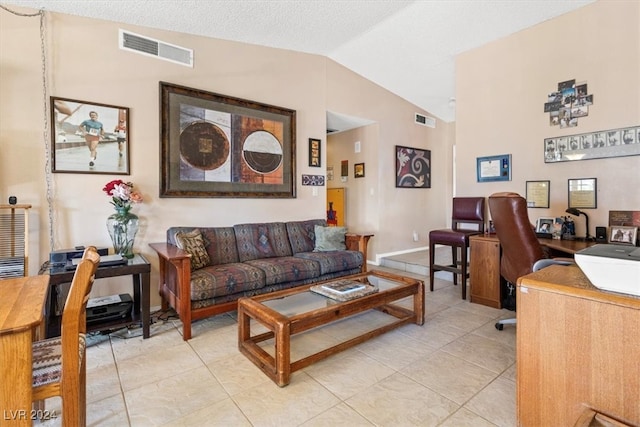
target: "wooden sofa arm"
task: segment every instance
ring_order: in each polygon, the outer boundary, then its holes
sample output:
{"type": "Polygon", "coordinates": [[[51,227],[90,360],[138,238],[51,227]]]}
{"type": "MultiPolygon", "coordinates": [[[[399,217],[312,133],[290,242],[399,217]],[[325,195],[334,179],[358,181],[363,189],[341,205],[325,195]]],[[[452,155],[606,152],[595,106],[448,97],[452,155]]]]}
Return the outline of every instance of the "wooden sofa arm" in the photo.
{"type": "MultiPolygon", "coordinates": [[[[191,324],[191,288],[190,284],[191,278],[191,255],[177,247],[162,241],[161,243],[150,243],[149,245],[157,253],[159,260],[159,292],[162,298],[162,308],[167,309],[169,305],[174,308],[182,321],[191,324]]],[[[184,340],[188,340],[191,336],[190,327],[185,332],[184,340]]]]}
{"type": "Polygon", "coordinates": [[[362,268],[362,272],[367,272],[367,248],[369,239],[374,236],[371,234],[365,234],[347,233],[345,237],[345,243],[348,250],[360,251],[363,255],[364,259],[363,267],[362,268]]]}

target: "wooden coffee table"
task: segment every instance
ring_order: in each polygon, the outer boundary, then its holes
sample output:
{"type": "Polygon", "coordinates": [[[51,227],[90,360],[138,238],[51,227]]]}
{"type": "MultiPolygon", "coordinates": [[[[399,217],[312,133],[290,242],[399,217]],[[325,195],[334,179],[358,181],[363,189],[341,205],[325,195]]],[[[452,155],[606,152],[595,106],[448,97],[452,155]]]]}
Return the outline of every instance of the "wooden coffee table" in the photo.
{"type": "Polygon", "coordinates": [[[424,324],[424,285],[423,281],[376,270],[319,283],[327,283],[345,279],[368,282],[379,288],[378,292],[347,301],[341,302],[310,291],[310,287],[318,284],[308,285],[248,298],[241,298],[238,302],[239,350],[280,387],[289,384],[291,373],[311,364],[405,324],[412,323],[419,325],[424,324]],[[378,310],[397,319],[394,321],[306,357],[292,362],[290,351],[291,336],[324,325],[373,309],[378,310]],[[269,330],[254,336],[251,335],[251,318],[269,330]],[[413,297],[413,309],[408,309],[391,303],[407,297],[413,297]],[[258,343],[274,338],[275,349],[272,355],[263,349],[258,343]]]}

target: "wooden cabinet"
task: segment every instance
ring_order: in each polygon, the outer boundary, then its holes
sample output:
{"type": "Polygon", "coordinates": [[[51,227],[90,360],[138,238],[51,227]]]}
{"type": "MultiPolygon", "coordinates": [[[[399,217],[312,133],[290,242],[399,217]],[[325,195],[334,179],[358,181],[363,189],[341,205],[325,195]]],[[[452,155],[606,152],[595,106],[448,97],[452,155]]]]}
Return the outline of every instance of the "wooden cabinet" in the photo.
{"type": "Polygon", "coordinates": [[[501,308],[501,299],[500,286],[501,282],[500,269],[500,246],[499,241],[494,235],[478,235],[470,237],[470,302],[476,303],[496,308],[501,308]]]}
{"type": "Polygon", "coordinates": [[[601,413],[629,425],[640,425],[640,297],[602,291],[593,286],[577,266],[566,267],[554,265],[518,279],[517,294],[517,402],[518,426],[573,426],[580,417],[591,410],[601,413]]]}

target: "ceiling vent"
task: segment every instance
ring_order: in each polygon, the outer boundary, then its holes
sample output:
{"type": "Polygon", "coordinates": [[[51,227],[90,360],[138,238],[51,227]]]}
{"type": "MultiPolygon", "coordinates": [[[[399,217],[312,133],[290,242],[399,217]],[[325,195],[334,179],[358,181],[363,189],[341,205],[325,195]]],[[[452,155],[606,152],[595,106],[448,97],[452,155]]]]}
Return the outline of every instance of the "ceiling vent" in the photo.
{"type": "Polygon", "coordinates": [[[150,56],[186,66],[193,67],[193,50],[181,47],[146,37],[120,29],[119,32],[119,47],[124,50],[138,53],[146,56],[150,56]]]}
{"type": "Polygon", "coordinates": [[[436,128],[436,119],[432,117],[427,116],[417,113],[415,113],[415,123],[420,125],[425,126],[432,128],[436,128]]]}

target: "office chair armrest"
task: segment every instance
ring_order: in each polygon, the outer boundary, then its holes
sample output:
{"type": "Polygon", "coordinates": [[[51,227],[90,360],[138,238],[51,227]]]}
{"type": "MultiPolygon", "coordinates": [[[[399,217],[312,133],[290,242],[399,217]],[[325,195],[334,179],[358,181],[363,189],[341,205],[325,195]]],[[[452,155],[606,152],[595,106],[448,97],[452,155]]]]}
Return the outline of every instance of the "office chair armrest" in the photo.
{"type": "Polygon", "coordinates": [[[545,268],[551,265],[574,265],[575,263],[573,259],[569,258],[554,258],[552,259],[543,259],[536,261],[532,268],[533,272],[535,272],[543,268],[545,268]]]}

